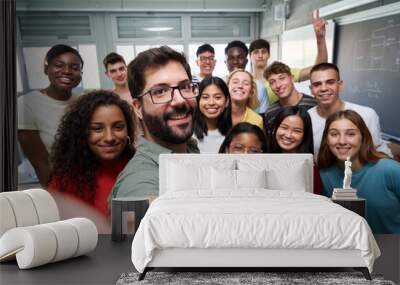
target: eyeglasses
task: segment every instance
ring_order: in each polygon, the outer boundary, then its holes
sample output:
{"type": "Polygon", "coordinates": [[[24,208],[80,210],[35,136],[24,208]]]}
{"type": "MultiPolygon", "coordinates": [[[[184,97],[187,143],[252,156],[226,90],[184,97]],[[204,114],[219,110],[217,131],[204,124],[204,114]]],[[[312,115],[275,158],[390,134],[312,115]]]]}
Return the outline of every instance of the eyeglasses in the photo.
{"type": "Polygon", "coordinates": [[[185,99],[189,99],[197,97],[199,94],[199,88],[197,83],[188,82],[175,86],[167,86],[157,87],[149,90],[138,96],[137,99],[149,94],[154,105],[155,104],[163,104],[171,102],[173,99],[175,89],[179,90],[180,95],[185,99]]]}
{"type": "Polygon", "coordinates": [[[211,62],[215,61],[215,58],[214,57],[210,57],[200,56],[199,59],[201,62],[205,62],[207,61],[211,62]]]}

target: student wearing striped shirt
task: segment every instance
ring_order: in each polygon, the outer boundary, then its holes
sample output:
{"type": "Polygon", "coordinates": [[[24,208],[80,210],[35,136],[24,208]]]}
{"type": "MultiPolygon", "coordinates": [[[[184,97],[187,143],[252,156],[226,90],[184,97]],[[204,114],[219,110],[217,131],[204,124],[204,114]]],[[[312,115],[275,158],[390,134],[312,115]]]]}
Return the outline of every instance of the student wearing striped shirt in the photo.
{"type": "MultiPolygon", "coordinates": [[[[264,39],[257,39],[250,43],[249,52],[251,63],[252,73],[256,80],[258,90],[257,95],[261,106],[254,110],[260,114],[264,114],[268,107],[279,99],[270,86],[264,75],[265,71],[269,65],[268,61],[270,58],[270,43],[264,39]]],[[[319,11],[315,10],[312,17],[312,21],[316,39],[317,49],[316,64],[323,62],[327,62],[328,56],[325,37],[326,31],[326,21],[325,21],[319,17],[319,11]]],[[[291,68],[291,73],[294,77],[294,82],[299,82],[307,80],[310,78],[310,71],[312,66],[301,68],[291,68]]]]}
{"type": "Polygon", "coordinates": [[[279,100],[271,105],[270,105],[264,115],[264,127],[268,135],[272,125],[276,116],[283,107],[292,106],[297,106],[307,110],[317,105],[317,101],[314,97],[301,93],[297,91],[294,85],[294,77],[291,72],[291,69],[286,64],[279,62],[274,62],[266,69],[265,73],[265,77],[269,83],[271,88],[274,93],[278,96],[279,100]]]}

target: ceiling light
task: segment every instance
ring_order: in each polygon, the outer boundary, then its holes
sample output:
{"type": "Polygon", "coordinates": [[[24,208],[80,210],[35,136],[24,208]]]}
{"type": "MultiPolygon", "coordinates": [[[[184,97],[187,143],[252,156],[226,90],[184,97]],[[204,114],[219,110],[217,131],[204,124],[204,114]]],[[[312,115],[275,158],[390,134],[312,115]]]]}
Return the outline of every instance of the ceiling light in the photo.
{"type": "Polygon", "coordinates": [[[144,28],[144,30],[154,32],[161,32],[173,30],[173,27],[151,27],[149,28],[144,28]]]}

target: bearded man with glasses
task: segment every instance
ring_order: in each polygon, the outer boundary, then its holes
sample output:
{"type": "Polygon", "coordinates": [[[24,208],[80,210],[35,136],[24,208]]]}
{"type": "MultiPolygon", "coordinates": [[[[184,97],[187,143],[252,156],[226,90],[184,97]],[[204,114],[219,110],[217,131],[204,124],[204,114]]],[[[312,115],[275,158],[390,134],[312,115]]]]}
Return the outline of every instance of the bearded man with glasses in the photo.
{"type": "Polygon", "coordinates": [[[139,138],[139,142],[136,153],[119,176],[112,192],[112,197],[150,197],[159,195],[159,181],[158,177],[159,161],[159,153],[198,153],[199,151],[195,142],[191,139],[193,132],[193,114],[196,107],[196,96],[198,96],[198,85],[192,82],[190,67],[185,59],[184,55],[166,46],[150,49],[139,54],[128,66],[128,81],[129,89],[133,99],[134,112],[142,124],[143,136],[139,138]]]}

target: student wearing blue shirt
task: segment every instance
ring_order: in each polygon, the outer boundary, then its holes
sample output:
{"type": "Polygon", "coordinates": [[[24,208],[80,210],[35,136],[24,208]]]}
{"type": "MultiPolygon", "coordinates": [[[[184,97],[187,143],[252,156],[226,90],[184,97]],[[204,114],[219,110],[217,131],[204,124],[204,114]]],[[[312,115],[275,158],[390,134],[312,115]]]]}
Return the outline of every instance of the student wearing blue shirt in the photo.
{"type": "Polygon", "coordinates": [[[376,151],[369,131],[360,115],[354,111],[348,110],[336,112],[328,117],[325,126],[320,151],[318,155],[318,164],[320,168],[320,173],[324,186],[323,194],[329,197],[332,195],[333,188],[342,188],[344,173],[344,162],[349,156],[352,163],[352,174],[351,187],[357,189],[357,195],[362,198],[366,198],[366,218],[373,232],[381,234],[400,234],[400,163],[394,160],[390,159],[384,154],[376,151]]]}

